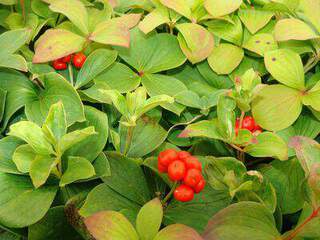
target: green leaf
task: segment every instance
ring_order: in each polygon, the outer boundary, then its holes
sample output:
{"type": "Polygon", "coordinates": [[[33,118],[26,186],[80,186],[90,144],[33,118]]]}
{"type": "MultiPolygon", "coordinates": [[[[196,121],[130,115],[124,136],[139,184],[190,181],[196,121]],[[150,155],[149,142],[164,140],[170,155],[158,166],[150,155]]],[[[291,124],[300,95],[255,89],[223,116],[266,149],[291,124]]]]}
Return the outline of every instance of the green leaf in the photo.
{"type": "Polygon", "coordinates": [[[310,106],[317,111],[320,111],[320,103],[319,99],[320,91],[320,82],[317,82],[317,84],[305,94],[303,96],[302,101],[304,105],[310,106]]]}
{"type": "Polygon", "coordinates": [[[45,32],[39,39],[36,43],[35,48],[35,54],[33,58],[33,63],[43,63],[55,60],[73,53],[78,52],[82,50],[86,41],[86,39],[80,36],[66,30],[60,29],[50,29],[45,32]]]}
{"type": "Polygon", "coordinates": [[[301,136],[296,136],[291,138],[289,143],[289,147],[294,149],[296,153],[296,155],[306,175],[309,175],[314,167],[318,164],[319,164],[320,155],[320,151],[319,144],[318,142],[309,138],[301,136]]]}
{"type": "Polygon", "coordinates": [[[26,144],[22,145],[21,145],[16,148],[13,154],[12,159],[16,166],[19,171],[23,173],[27,173],[30,171],[30,167],[32,162],[36,157],[37,154],[34,151],[30,145],[26,144]]]}
{"type": "Polygon", "coordinates": [[[25,121],[21,121],[19,122],[14,124],[10,126],[10,132],[7,134],[9,135],[17,137],[23,140],[29,144],[37,154],[49,154],[53,153],[53,151],[52,147],[48,141],[47,141],[45,136],[40,127],[34,123],[32,122],[25,121]]]}
{"type": "Polygon", "coordinates": [[[100,92],[105,98],[103,102],[109,102],[111,99],[111,101],[116,109],[123,115],[126,116],[128,115],[129,111],[126,99],[121,93],[115,90],[99,90],[100,92]]]}
{"type": "Polygon", "coordinates": [[[53,12],[55,12],[60,13],[64,15],[80,30],[86,35],[89,33],[88,26],[88,16],[87,11],[84,5],[81,1],[77,0],[71,0],[67,1],[61,0],[56,0],[51,3],[50,8],[53,12]]]}
{"type": "Polygon", "coordinates": [[[292,214],[302,209],[304,202],[304,196],[301,183],[305,180],[305,175],[303,170],[299,162],[296,158],[294,158],[287,161],[279,161],[275,160],[270,164],[272,165],[264,166],[261,170],[264,176],[269,179],[276,190],[277,195],[278,203],[283,214],[292,214]]]}
{"type": "Polygon", "coordinates": [[[139,75],[135,73],[132,69],[122,63],[116,62],[103,72],[96,77],[94,78],[95,83],[100,83],[107,84],[108,87],[109,85],[109,89],[113,89],[118,91],[121,93],[126,93],[132,91],[137,88],[140,83],[141,79],[139,75]]]}
{"type": "Polygon", "coordinates": [[[204,5],[206,9],[210,14],[211,16],[216,17],[221,17],[225,15],[229,14],[235,11],[239,8],[242,3],[242,0],[205,0],[204,5]]]}
{"type": "Polygon", "coordinates": [[[191,11],[188,4],[185,1],[181,0],[160,0],[161,3],[165,6],[175,11],[181,15],[187,17],[185,18],[191,19],[191,11]]]}
{"type": "Polygon", "coordinates": [[[154,239],[155,240],[177,240],[181,239],[188,240],[200,240],[202,239],[200,235],[193,229],[184,225],[180,224],[173,224],[161,230],[154,239]]]}
{"type": "MultiPolygon", "coordinates": [[[[172,76],[156,74],[147,74],[142,77],[142,83],[143,85],[146,89],[148,93],[151,97],[164,94],[173,97],[180,92],[187,90],[186,86],[180,81],[173,77],[172,76]]],[[[184,109],[184,106],[181,105],[177,103],[170,104],[166,104],[168,103],[160,105],[164,108],[177,114],[179,116],[184,109]]]]}
{"type": "Polygon", "coordinates": [[[254,34],[267,25],[273,16],[273,13],[268,11],[253,9],[240,9],[238,13],[239,16],[241,20],[246,27],[250,32],[252,34],[254,34]]]}
{"type": "Polygon", "coordinates": [[[0,201],[1,205],[0,210],[0,219],[1,223],[8,227],[19,228],[25,227],[33,224],[39,221],[46,213],[50,207],[57,192],[57,188],[53,186],[42,187],[38,189],[34,189],[29,177],[0,173],[0,188],[2,193],[0,196],[0,201]]]}
{"type": "Polygon", "coordinates": [[[319,0],[301,0],[300,2],[302,10],[303,10],[304,14],[317,30],[319,33],[320,31],[320,18],[319,14],[317,14],[320,10],[320,4],[319,0]]]}
{"type": "Polygon", "coordinates": [[[0,122],[2,121],[4,114],[5,110],[5,106],[7,94],[7,91],[0,88],[0,122]]]}
{"type": "Polygon", "coordinates": [[[140,18],[140,14],[129,14],[122,17],[110,19],[102,22],[97,25],[93,33],[90,34],[89,39],[96,42],[104,44],[115,45],[113,46],[130,47],[130,33],[129,29],[137,24],[140,18]],[[130,20],[129,22],[126,20],[130,20]]]}
{"type": "Polygon", "coordinates": [[[270,132],[263,132],[253,139],[251,144],[250,144],[244,148],[244,151],[249,154],[255,157],[272,157],[276,158],[280,160],[287,160],[288,158],[288,148],[286,142],[281,138],[275,134],[270,132]]]}
{"type": "Polygon", "coordinates": [[[234,23],[231,23],[227,21],[221,20],[213,20],[205,23],[206,26],[208,26],[208,30],[211,32],[215,35],[227,41],[235,44],[239,46],[242,44],[243,32],[242,25],[240,20],[239,17],[235,16],[232,19],[234,23]]]}
{"type": "Polygon", "coordinates": [[[180,137],[203,137],[215,139],[224,140],[224,138],[220,133],[218,129],[218,120],[216,119],[212,119],[214,120],[208,120],[200,121],[198,122],[187,126],[184,131],[180,134],[180,137]]]}
{"type": "Polygon", "coordinates": [[[8,173],[19,174],[19,172],[14,162],[13,161],[13,155],[17,147],[19,147],[24,142],[19,139],[14,137],[8,136],[9,137],[5,137],[0,140],[0,171],[3,172],[8,173]]]}
{"type": "Polygon", "coordinates": [[[0,35],[0,46],[5,46],[0,49],[0,56],[5,58],[5,54],[12,54],[16,52],[18,50],[27,42],[30,37],[30,30],[26,29],[18,29],[16,30],[6,31],[0,35]]]}
{"type": "Polygon", "coordinates": [[[291,50],[285,49],[276,50],[269,52],[265,53],[265,64],[267,69],[276,80],[290,87],[301,90],[304,90],[304,71],[302,61],[299,55],[291,50]]]}
{"type": "Polygon", "coordinates": [[[48,155],[36,155],[32,162],[30,166],[30,176],[35,187],[38,188],[44,184],[47,180],[51,172],[56,165],[55,158],[51,157],[48,155]]]}
{"type": "Polygon", "coordinates": [[[106,49],[98,49],[91,53],[86,60],[79,73],[77,79],[75,86],[76,88],[80,88],[84,86],[94,79],[105,70],[116,60],[117,56],[117,52],[115,51],[110,50],[106,49]]]}
{"type": "Polygon", "coordinates": [[[228,74],[232,72],[241,62],[244,56],[244,52],[243,49],[234,45],[225,43],[223,43],[216,47],[215,47],[212,53],[208,58],[208,62],[211,68],[218,74],[228,74]]]}
{"type": "Polygon", "coordinates": [[[192,91],[188,90],[181,92],[176,95],[175,96],[175,100],[179,103],[189,107],[201,109],[202,108],[202,104],[201,99],[199,96],[199,95],[192,91]]]}
{"type": "Polygon", "coordinates": [[[59,148],[61,152],[62,153],[63,153],[70,148],[80,142],[84,140],[90,136],[96,134],[95,129],[93,126],[91,126],[80,130],[76,130],[67,134],[62,137],[59,143],[59,148]]]}
{"type": "Polygon", "coordinates": [[[102,211],[104,212],[99,212],[89,217],[85,218],[84,222],[88,230],[95,239],[99,239],[110,240],[114,239],[121,240],[138,240],[139,238],[134,228],[130,222],[120,213],[113,211],[102,211]]]}
{"type": "Polygon", "coordinates": [[[110,164],[112,173],[110,177],[103,178],[102,180],[110,186],[114,190],[123,196],[132,201],[138,204],[142,205],[150,199],[150,194],[145,177],[141,168],[138,164],[134,162],[129,158],[124,157],[117,153],[111,153],[111,152],[106,155],[109,160],[110,164]]]}
{"type": "Polygon", "coordinates": [[[119,53],[120,57],[139,72],[144,73],[155,73],[175,68],[181,65],[185,62],[186,58],[185,57],[180,49],[178,41],[176,37],[172,35],[164,33],[158,34],[153,34],[145,35],[136,28],[130,32],[131,36],[130,47],[129,49],[121,48],[115,48],[119,53]]]}
{"type": "Polygon", "coordinates": [[[202,61],[206,59],[211,53],[213,49],[214,45],[214,41],[213,37],[210,32],[203,27],[197,24],[193,23],[183,23],[175,26],[179,31],[178,40],[181,48],[183,52],[190,62],[194,64],[202,61]]]}
{"type": "Polygon", "coordinates": [[[136,116],[139,118],[144,114],[153,109],[157,107],[162,104],[170,104],[174,103],[174,98],[171,97],[167,95],[158,95],[147,99],[141,106],[136,109],[136,116]]]}
{"type": "Polygon", "coordinates": [[[29,71],[28,70],[27,63],[25,59],[22,56],[14,54],[15,55],[9,55],[1,56],[0,61],[0,67],[11,68],[25,72],[29,71]]]}
{"type": "Polygon", "coordinates": [[[137,216],[136,223],[136,228],[138,233],[141,240],[153,240],[157,234],[160,228],[162,222],[163,214],[163,208],[161,203],[159,199],[155,198],[144,205],[140,210],[137,216]]]}
{"type": "Polygon", "coordinates": [[[274,39],[273,35],[269,34],[261,33],[262,34],[257,34],[251,37],[244,43],[243,47],[251,51],[260,55],[260,56],[264,56],[264,55],[266,52],[274,50],[278,48],[277,44],[274,39]]]}
{"type": "Polygon", "coordinates": [[[43,131],[50,140],[51,143],[54,144],[58,141],[66,134],[67,130],[66,114],[65,111],[63,104],[59,101],[58,103],[54,104],[50,107],[48,115],[42,128],[43,131]]]}
{"type": "Polygon", "coordinates": [[[277,22],[274,29],[275,33],[275,39],[278,41],[299,40],[307,40],[317,38],[319,37],[308,24],[298,19],[292,18],[288,19],[283,19],[277,22]],[[292,26],[296,26],[293,29],[292,26]]]}
{"type": "Polygon", "coordinates": [[[220,240],[228,240],[234,238],[235,235],[238,240],[247,240],[249,235],[251,240],[267,240],[280,238],[280,235],[275,226],[275,222],[273,216],[269,210],[262,205],[258,203],[250,202],[241,202],[232,205],[222,210],[218,213],[210,220],[206,229],[202,236],[204,240],[208,240],[210,239],[217,238],[220,240]],[[232,227],[233,231],[229,231],[232,227]],[[247,221],[243,221],[244,218],[247,221]]]}
{"type": "MultiPolygon", "coordinates": [[[[84,204],[79,211],[79,214],[84,217],[88,217],[98,212],[111,210],[114,211],[118,211],[122,213],[134,224],[136,216],[141,206],[138,204],[130,200],[116,191],[110,187],[105,183],[99,185],[92,189],[88,195],[84,204]]],[[[133,180],[131,178],[130,182],[133,180]]]]}
{"type": "Polygon", "coordinates": [[[156,121],[145,116],[140,120],[138,121],[133,133],[132,141],[129,150],[127,154],[130,157],[142,157],[148,154],[154,150],[162,144],[166,140],[167,136],[167,131],[159,124],[156,121]],[[145,140],[148,139],[148,141],[145,140]]]}
{"type": "Polygon", "coordinates": [[[95,175],[95,170],[92,164],[86,159],[82,157],[68,157],[67,169],[66,169],[61,178],[59,185],[60,187],[64,187],[66,185],[74,182],[78,180],[88,179],[89,178],[95,175]]]}
{"type": "Polygon", "coordinates": [[[49,209],[45,216],[40,221],[35,224],[31,225],[28,229],[28,238],[31,240],[41,240],[45,238],[47,240],[53,240],[66,238],[70,240],[74,240],[79,239],[78,233],[72,228],[68,221],[64,211],[64,206],[57,206],[49,209]],[[52,231],[53,228],[56,231],[52,231]]]}
{"type": "Polygon", "coordinates": [[[82,129],[86,127],[93,126],[96,134],[88,136],[86,139],[80,142],[73,146],[65,152],[65,156],[79,156],[85,158],[91,162],[95,160],[103,150],[107,142],[108,138],[109,127],[108,122],[108,115],[100,111],[95,108],[88,106],[84,106],[86,121],[82,123],[77,123],[70,127],[71,130],[82,129]]]}
{"type": "Polygon", "coordinates": [[[85,120],[83,106],[79,96],[76,91],[60,74],[54,73],[50,73],[40,77],[43,81],[45,89],[35,92],[38,94],[32,96],[26,104],[25,111],[28,119],[40,125],[42,125],[46,118],[49,111],[51,105],[61,101],[65,109],[67,122],[67,126],[69,126],[76,122],[81,122],[85,120]]]}
{"type": "Polygon", "coordinates": [[[235,121],[236,117],[234,111],[236,107],[236,103],[235,100],[229,97],[221,96],[218,101],[217,111],[218,119],[218,124],[219,128],[218,130],[224,138],[225,139],[231,142],[235,134],[234,131],[235,121]]]}
{"type": "Polygon", "coordinates": [[[305,136],[313,139],[317,137],[319,135],[320,131],[320,122],[310,113],[306,113],[302,112],[298,119],[294,124],[293,126],[295,131],[295,136],[305,136]]]}
{"type": "Polygon", "coordinates": [[[139,24],[139,29],[146,34],[147,34],[153,30],[157,27],[165,23],[170,22],[169,13],[169,12],[165,7],[159,6],[147,15],[144,18],[139,24]]]}
{"type": "Polygon", "coordinates": [[[252,103],[252,112],[255,119],[258,124],[263,128],[272,131],[276,131],[284,129],[288,127],[297,119],[301,112],[302,108],[301,97],[300,92],[282,85],[269,85],[262,88],[254,99],[252,103]]]}

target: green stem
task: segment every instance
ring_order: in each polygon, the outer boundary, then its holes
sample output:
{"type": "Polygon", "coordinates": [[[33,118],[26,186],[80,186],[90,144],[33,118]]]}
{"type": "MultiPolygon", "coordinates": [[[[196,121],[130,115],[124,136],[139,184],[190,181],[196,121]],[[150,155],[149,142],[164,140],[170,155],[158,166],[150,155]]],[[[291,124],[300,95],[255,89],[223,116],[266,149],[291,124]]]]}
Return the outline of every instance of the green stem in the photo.
{"type": "Polygon", "coordinates": [[[170,191],[166,196],[161,202],[163,206],[164,206],[171,197],[173,194],[178,184],[177,180],[176,183],[175,181],[170,191]]]}
{"type": "Polygon", "coordinates": [[[69,63],[68,65],[69,75],[71,85],[74,86],[74,82],[73,71],[72,64],[69,63]]]}

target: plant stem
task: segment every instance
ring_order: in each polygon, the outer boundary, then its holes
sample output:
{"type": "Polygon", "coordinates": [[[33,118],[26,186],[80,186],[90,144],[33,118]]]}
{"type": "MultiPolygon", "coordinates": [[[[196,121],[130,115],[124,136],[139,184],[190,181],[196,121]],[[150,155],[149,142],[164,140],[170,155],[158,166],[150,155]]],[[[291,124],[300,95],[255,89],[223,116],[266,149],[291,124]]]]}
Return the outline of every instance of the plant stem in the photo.
{"type": "Polygon", "coordinates": [[[230,144],[231,148],[232,147],[240,152],[244,152],[244,150],[236,145],[234,144],[230,144]]]}
{"type": "Polygon", "coordinates": [[[176,124],[174,125],[170,128],[169,127],[168,134],[175,128],[179,126],[189,125],[190,124],[194,122],[205,115],[202,114],[200,115],[198,115],[189,121],[188,122],[176,124]]]}
{"type": "Polygon", "coordinates": [[[239,124],[239,129],[243,128],[242,127],[243,120],[245,115],[245,113],[243,110],[241,113],[239,124]]]}
{"type": "Polygon", "coordinates": [[[72,65],[70,63],[68,64],[69,76],[71,85],[74,86],[74,81],[73,72],[72,65]]]}
{"type": "Polygon", "coordinates": [[[305,226],[307,224],[316,217],[320,214],[320,206],[318,209],[314,210],[312,214],[300,225],[286,237],[282,240],[291,240],[295,238],[302,230],[305,226]]]}
{"type": "Polygon", "coordinates": [[[130,148],[133,136],[133,133],[134,127],[130,126],[128,128],[126,140],[124,152],[124,155],[126,155],[130,148]]]}
{"type": "Polygon", "coordinates": [[[177,180],[176,183],[175,181],[170,191],[162,201],[161,200],[162,205],[165,205],[170,198],[174,192],[178,184],[177,180]]]}

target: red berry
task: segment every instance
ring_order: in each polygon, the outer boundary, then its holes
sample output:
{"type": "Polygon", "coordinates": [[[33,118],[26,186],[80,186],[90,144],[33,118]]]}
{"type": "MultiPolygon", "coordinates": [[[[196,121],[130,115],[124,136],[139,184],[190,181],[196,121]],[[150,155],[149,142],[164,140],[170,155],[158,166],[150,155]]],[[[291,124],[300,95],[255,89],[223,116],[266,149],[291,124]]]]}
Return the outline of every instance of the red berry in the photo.
{"type": "Polygon", "coordinates": [[[169,178],[173,181],[179,181],[183,179],[185,175],[187,170],[186,167],[185,163],[179,160],[176,160],[171,163],[170,164],[168,168],[168,174],[169,178]]]}
{"type": "Polygon", "coordinates": [[[76,68],[80,69],[82,67],[86,60],[86,56],[82,53],[78,53],[74,55],[73,60],[73,64],[76,68]]]}
{"type": "Polygon", "coordinates": [[[166,173],[168,169],[165,165],[164,167],[163,165],[158,163],[158,171],[161,173],[166,173]]]}
{"type": "Polygon", "coordinates": [[[191,154],[189,152],[185,151],[182,151],[178,152],[178,157],[179,159],[184,161],[185,159],[191,156],[191,154]]]}
{"type": "Polygon", "coordinates": [[[253,132],[257,131],[261,131],[262,133],[262,129],[255,121],[255,123],[254,127],[253,132]]]}
{"type": "Polygon", "coordinates": [[[61,62],[68,63],[71,61],[72,57],[71,53],[70,55],[63,57],[59,59],[61,62]]]}
{"type": "Polygon", "coordinates": [[[192,200],[194,197],[194,190],[190,187],[184,184],[182,184],[175,189],[174,194],[174,198],[179,201],[183,202],[187,202],[192,200]]]}
{"type": "Polygon", "coordinates": [[[158,157],[158,163],[162,165],[163,166],[168,167],[170,163],[174,161],[175,160],[177,160],[178,154],[177,156],[177,151],[173,149],[168,149],[166,150],[161,152],[158,157]]]}
{"type": "Polygon", "coordinates": [[[202,172],[197,169],[189,169],[186,174],[183,181],[184,181],[185,184],[193,188],[195,188],[198,184],[203,178],[201,173],[202,172]]]}
{"type": "Polygon", "coordinates": [[[67,69],[67,64],[58,60],[54,60],[52,64],[54,69],[57,70],[63,70],[67,69]]]}
{"type": "Polygon", "coordinates": [[[235,124],[235,133],[237,136],[240,128],[240,120],[241,119],[237,118],[235,124]]]}
{"type": "Polygon", "coordinates": [[[186,157],[185,162],[188,170],[189,169],[199,169],[197,170],[202,171],[202,166],[201,164],[196,157],[191,156],[187,158],[186,157]]]}
{"type": "Polygon", "coordinates": [[[246,129],[250,131],[252,131],[253,130],[255,126],[255,122],[253,118],[254,117],[248,116],[244,117],[244,118],[242,122],[242,128],[246,129]]]}
{"type": "Polygon", "coordinates": [[[202,178],[199,182],[194,188],[195,193],[200,193],[204,188],[206,184],[206,181],[202,178]]]}

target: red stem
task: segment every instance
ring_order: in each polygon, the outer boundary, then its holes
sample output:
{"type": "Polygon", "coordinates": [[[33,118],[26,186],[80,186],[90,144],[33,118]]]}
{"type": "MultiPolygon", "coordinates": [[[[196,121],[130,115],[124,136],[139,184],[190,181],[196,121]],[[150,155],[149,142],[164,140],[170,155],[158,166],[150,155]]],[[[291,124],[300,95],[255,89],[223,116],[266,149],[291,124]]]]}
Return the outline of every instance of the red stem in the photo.
{"type": "Polygon", "coordinates": [[[285,238],[282,240],[291,240],[295,238],[301,231],[305,226],[307,224],[313,219],[319,215],[320,211],[320,206],[318,209],[314,210],[312,214],[300,225],[292,232],[285,238]]]}

